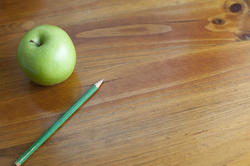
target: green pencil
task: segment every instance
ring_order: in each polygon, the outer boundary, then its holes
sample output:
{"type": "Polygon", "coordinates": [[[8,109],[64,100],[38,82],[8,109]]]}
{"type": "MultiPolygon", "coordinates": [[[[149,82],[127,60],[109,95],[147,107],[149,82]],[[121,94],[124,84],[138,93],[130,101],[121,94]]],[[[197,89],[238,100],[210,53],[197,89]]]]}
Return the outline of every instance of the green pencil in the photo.
{"type": "Polygon", "coordinates": [[[98,90],[102,83],[104,79],[102,79],[92,86],[78,101],[61,116],[46,132],[37,140],[33,144],[33,145],[20,156],[15,163],[17,165],[15,166],[19,166],[23,164],[27,158],[39,148],[54,132],[70,117],[83,103],[87,100],[98,90]]]}

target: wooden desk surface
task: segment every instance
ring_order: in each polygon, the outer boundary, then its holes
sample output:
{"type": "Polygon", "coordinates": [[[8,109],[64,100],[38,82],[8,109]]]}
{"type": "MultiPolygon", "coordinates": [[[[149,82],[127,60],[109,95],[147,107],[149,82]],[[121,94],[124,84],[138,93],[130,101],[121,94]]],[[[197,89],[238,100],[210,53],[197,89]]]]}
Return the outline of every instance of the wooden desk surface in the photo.
{"type": "Polygon", "coordinates": [[[0,166],[11,166],[14,162],[42,133],[94,83],[101,78],[105,78],[105,83],[97,94],[83,107],[35,153],[30,157],[24,165],[29,166],[117,166],[124,165],[137,166],[250,166],[250,28],[249,1],[233,0],[211,0],[207,1],[191,0],[124,0],[63,0],[59,1],[43,0],[1,0],[0,6],[0,166]],[[16,55],[18,43],[23,34],[31,28],[41,24],[54,24],[60,26],[68,32],[76,46],[77,54],[77,64],[74,72],[68,80],[61,84],[50,87],[40,87],[30,82],[17,66],[16,55]]]}

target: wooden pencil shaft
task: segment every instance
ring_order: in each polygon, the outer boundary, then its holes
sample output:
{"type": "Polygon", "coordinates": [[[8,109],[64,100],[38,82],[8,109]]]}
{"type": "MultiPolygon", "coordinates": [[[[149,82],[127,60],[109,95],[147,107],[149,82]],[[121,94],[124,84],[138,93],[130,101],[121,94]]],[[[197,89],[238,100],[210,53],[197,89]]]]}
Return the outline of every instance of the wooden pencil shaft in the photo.
{"type": "Polygon", "coordinates": [[[78,101],[61,116],[46,132],[38,139],[34,142],[32,146],[21,155],[18,159],[15,164],[18,166],[19,166],[33,153],[52,135],[70,116],[86,101],[95,93],[101,84],[103,80],[101,80],[96,84],[91,87],[78,101]]]}

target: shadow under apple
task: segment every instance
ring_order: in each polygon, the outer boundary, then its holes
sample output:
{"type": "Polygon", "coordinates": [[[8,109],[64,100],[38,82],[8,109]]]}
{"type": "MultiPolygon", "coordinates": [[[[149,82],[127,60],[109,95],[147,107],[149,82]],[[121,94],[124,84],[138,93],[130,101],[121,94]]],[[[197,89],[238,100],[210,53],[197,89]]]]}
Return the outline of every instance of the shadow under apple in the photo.
{"type": "Polygon", "coordinates": [[[30,96],[31,98],[31,102],[37,107],[34,109],[37,109],[41,111],[50,112],[63,112],[67,110],[81,95],[81,89],[82,91],[81,82],[77,74],[74,72],[68,79],[61,83],[53,86],[41,86],[36,84],[32,82],[30,82],[29,87],[30,91],[35,92],[30,96]]]}

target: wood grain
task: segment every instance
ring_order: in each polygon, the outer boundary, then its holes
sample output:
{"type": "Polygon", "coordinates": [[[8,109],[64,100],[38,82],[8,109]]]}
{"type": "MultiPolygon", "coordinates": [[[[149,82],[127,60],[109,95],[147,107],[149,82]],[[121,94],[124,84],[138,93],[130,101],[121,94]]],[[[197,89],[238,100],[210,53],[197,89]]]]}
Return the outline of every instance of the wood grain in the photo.
{"type": "Polygon", "coordinates": [[[180,166],[184,165],[201,166],[250,166],[250,29],[249,0],[208,0],[204,1],[192,0],[128,0],[124,1],[114,0],[62,0],[58,1],[42,0],[11,1],[1,0],[0,5],[0,160],[0,166],[13,165],[14,161],[68,108],[77,100],[90,85],[101,78],[105,78],[105,83],[97,94],[83,107],[30,158],[24,165],[65,166],[71,165],[102,166],[120,165],[137,166],[143,165],[150,166],[180,166]],[[43,87],[35,85],[27,79],[18,67],[16,59],[17,45],[23,34],[33,27],[43,24],[49,24],[58,25],[68,32],[76,46],[77,54],[77,63],[75,71],[70,78],[63,83],[52,87],[43,87]]]}

